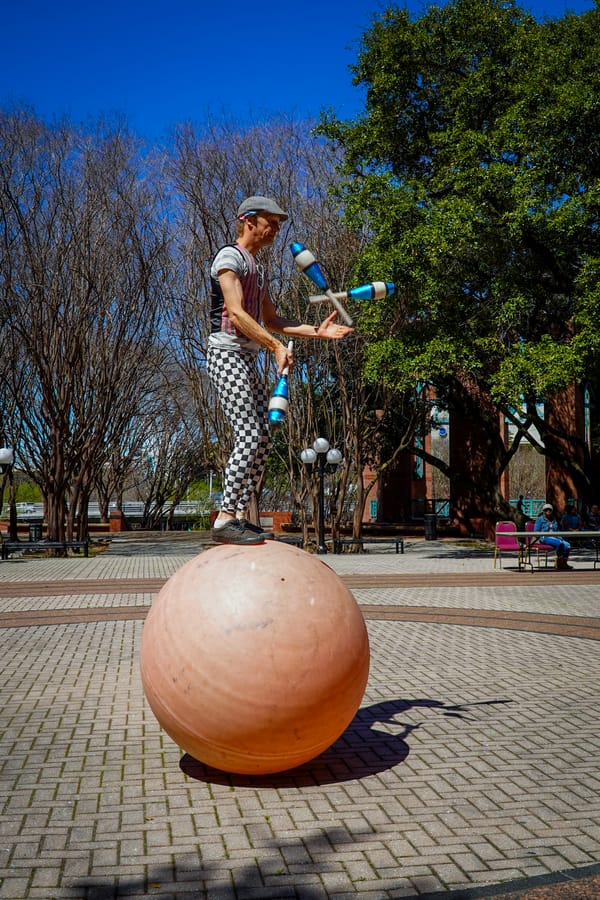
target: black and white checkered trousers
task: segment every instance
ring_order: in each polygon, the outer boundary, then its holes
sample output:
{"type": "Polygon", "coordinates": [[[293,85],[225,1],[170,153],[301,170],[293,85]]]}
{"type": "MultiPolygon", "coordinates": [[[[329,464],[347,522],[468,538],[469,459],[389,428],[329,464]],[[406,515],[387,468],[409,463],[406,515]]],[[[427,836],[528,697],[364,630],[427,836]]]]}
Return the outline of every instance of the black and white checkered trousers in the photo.
{"type": "Polygon", "coordinates": [[[256,491],[262,476],[271,444],[271,437],[268,419],[268,394],[257,367],[256,357],[253,353],[241,350],[209,346],[207,356],[207,373],[217,393],[220,405],[233,431],[234,445],[225,470],[221,509],[232,514],[245,514],[251,498],[256,491]]]}

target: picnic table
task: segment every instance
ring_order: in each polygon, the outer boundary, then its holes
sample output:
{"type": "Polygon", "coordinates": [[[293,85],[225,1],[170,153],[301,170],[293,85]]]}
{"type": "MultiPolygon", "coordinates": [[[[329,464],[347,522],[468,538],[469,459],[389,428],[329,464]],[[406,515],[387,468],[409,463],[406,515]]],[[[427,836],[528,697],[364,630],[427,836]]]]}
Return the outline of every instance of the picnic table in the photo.
{"type": "Polygon", "coordinates": [[[523,542],[526,551],[527,557],[525,564],[530,565],[533,571],[533,564],[531,561],[531,550],[538,543],[544,543],[544,537],[561,537],[565,539],[570,543],[580,540],[588,540],[592,542],[595,553],[595,557],[593,565],[594,570],[600,561],[600,531],[594,530],[568,531],[562,530],[555,531],[515,531],[507,533],[523,542]]]}

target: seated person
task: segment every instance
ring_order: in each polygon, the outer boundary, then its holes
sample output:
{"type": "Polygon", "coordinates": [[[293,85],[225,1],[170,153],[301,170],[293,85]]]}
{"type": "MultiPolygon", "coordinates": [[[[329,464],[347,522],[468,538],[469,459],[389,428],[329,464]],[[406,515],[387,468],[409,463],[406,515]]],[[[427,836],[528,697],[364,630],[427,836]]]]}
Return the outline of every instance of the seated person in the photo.
{"type": "Polygon", "coordinates": [[[568,563],[568,559],[570,551],[570,544],[562,538],[558,536],[552,536],[552,532],[558,531],[558,524],[554,516],[553,506],[548,503],[543,505],[541,513],[536,519],[534,525],[534,532],[544,532],[544,537],[540,539],[539,543],[554,548],[556,552],[556,567],[560,570],[570,570],[574,567],[568,563]]]}
{"type": "Polygon", "coordinates": [[[600,507],[596,504],[592,504],[588,512],[587,516],[586,527],[590,530],[600,530],[600,507]]]}
{"type": "Polygon", "coordinates": [[[583,519],[576,510],[574,502],[567,502],[564,513],[561,520],[561,531],[579,531],[583,529],[583,519]]]}

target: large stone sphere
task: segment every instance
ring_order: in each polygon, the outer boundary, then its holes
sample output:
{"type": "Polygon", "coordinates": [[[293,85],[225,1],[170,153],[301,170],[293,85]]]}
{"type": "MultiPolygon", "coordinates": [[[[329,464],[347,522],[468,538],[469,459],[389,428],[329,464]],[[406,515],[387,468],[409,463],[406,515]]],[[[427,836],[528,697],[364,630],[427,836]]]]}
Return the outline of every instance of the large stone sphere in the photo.
{"type": "Polygon", "coordinates": [[[171,577],[155,599],[144,626],[141,648],[141,676],[146,697],[159,723],[181,749],[203,763],[231,773],[273,773],[292,768],[317,756],[336,740],[352,720],[364,695],[369,669],[369,644],[364,620],[356,602],[339,577],[318,558],[279,541],[250,546],[218,545],[193,558],[171,577]]]}

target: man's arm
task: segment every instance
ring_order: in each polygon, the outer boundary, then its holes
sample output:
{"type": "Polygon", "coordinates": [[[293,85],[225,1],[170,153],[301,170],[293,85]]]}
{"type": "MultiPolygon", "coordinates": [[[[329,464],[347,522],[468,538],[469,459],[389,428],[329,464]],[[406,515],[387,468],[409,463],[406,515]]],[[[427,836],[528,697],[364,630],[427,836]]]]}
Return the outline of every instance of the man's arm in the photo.
{"type": "MultiPolygon", "coordinates": [[[[283,372],[285,366],[293,367],[293,355],[284,344],[274,338],[272,334],[243,309],[243,289],[240,279],[234,271],[226,269],[219,272],[218,276],[229,318],[236,328],[247,337],[274,353],[279,374],[283,372]]],[[[318,326],[300,323],[277,315],[274,305],[268,295],[263,300],[263,321],[271,331],[290,337],[316,338],[320,339],[339,340],[355,330],[344,325],[339,325],[334,322],[337,313],[333,313],[318,326]]]]}
{"type": "Polygon", "coordinates": [[[263,302],[263,319],[267,327],[272,331],[290,337],[316,338],[330,340],[340,340],[355,330],[345,325],[339,325],[334,321],[338,312],[331,313],[319,326],[300,323],[296,320],[292,320],[278,315],[270,298],[267,296],[263,302]]]}
{"type": "Polygon", "coordinates": [[[281,342],[277,340],[251,316],[243,308],[243,290],[241,282],[238,276],[234,271],[226,269],[219,272],[218,277],[229,319],[237,329],[249,339],[258,343],[275,354],[279,374],[288,363],[288,350],[281,342]]]}

